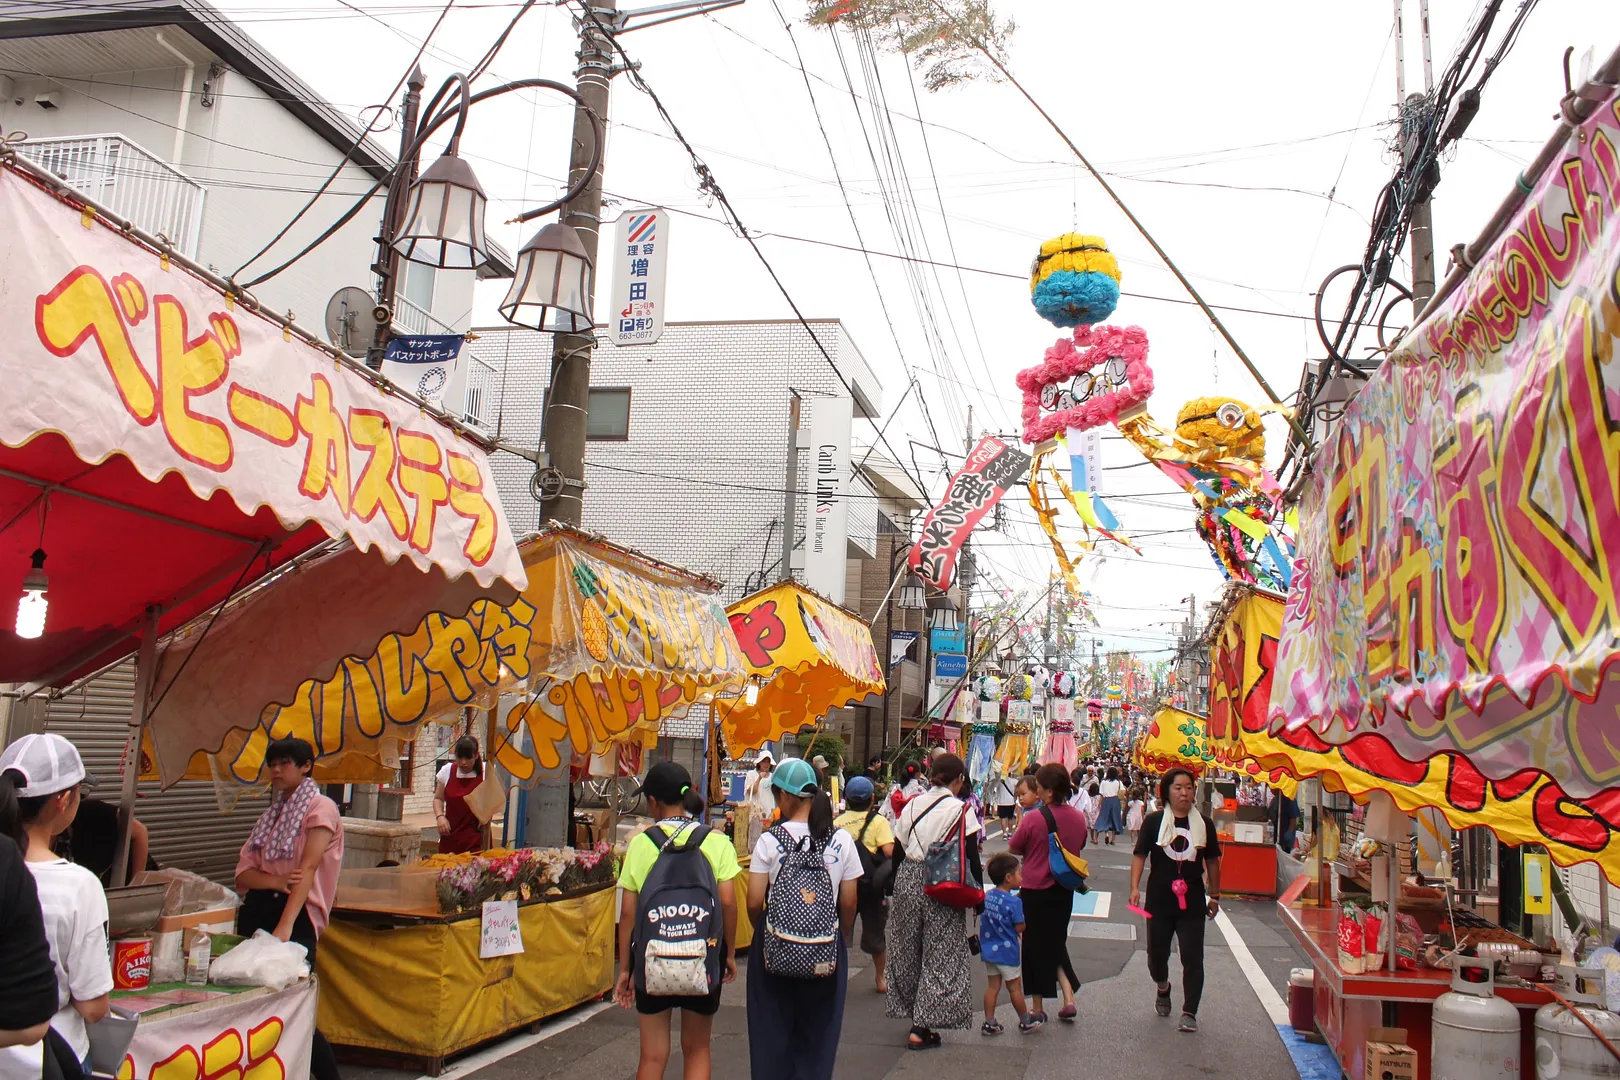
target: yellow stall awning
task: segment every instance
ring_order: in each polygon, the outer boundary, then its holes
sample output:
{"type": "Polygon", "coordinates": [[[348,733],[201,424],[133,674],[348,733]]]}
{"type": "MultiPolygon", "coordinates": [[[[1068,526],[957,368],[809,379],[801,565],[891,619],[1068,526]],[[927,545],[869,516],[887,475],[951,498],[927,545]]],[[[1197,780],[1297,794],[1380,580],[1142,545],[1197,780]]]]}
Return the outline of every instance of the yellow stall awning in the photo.
{"type": "Polygon", "coordinates": [[[555,527],[519,545],[529,584],[510,606],[480,599],[462,619],[431,613],[412,633],[387,635],[370,657],[345,657],[332,678],[304,682],[290,701],[266,704],[256,725],[231,728],[220,742],[200,744],[186,773],[247,785],[260,782],[264,750],[271,739],[292,736],[308,739],[317,751],[317,777],[362,782],[373,779],[392,742],[408,741],[424,721],[453,718],[465,705],[494,706],[503,694],[522,694],[497,723],[503,735],[526,726],[531,737],[527,753],[506,739],[492,754],[520,781],[569,760],[572,752],[599,753],[613,742],[657,732],[661,722],[719,694],[739,692],[749,671],[718,596],[719,583],[641,556],[633,551],[571,529],[555,527]]]}
{"type": "Polygon", "coordinates": [[[1133,752],[1133,762],[1137,767],[1156,773],[1162,773],[1173,767],[1185,767],[1198,776],[1215,761],[1210,747],[1205,718],[1175,707],[1164,707],[1155,714],[1146,733],[1138,742],[1133,752]]]}
{"type": "Polygon", "coordinates": [[[723,730],[730,753],[735,755],[818,721],[829,709],[843,707],[885,690],[884,676],[872,643],[869,625],[857,616],[794,582],[784,582],[751,595],[726,610],[749,672],[759,686],[757,701],[751,705],[742,697],[720,708],[723,730]]]}

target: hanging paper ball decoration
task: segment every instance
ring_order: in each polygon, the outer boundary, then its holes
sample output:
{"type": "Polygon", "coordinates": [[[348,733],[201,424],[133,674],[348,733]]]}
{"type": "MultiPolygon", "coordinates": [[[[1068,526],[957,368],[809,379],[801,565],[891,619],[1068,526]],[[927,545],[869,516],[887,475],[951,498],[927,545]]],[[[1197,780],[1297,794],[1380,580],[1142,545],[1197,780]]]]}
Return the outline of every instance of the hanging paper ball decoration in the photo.
{"type": "Polygon", "coordinates": [[[1034,681],[1030,675],[1024,674],[1010,676],[1005,682],[1006,695],[1010,700],[1027,701],[1033,699],[1034,689],[1034,681]]]}
{"type": "Polygon", "coordinates": [[[1265,454],[1265,436],[1259,412],[1242,401],[1222,396],[1195,398],[1182,406],[1177,415],[1176,436],[1200,456],[1215,458],[1236,458],[1262,462],[1265,454]]]}
{"type": "Polygon", "coordinates": [[[978,679],[975,688],[978,701],[1000,701],[1003,692],[1001,680],[997,676],[991,675],[984,675],[978,679]]]}
{"type": "Polygon", "coordinates": [[[1121,275],[1117,260],[1109,251],[1103,237],[1071,233],[1044,242],[1032,266],[1030,284],[1033,304],[1041,316],[1060,328],[1100,323],[1113,312],[1119,299],[1121,275]]]}
{"type": "Polygon", "coordinates": [[[1050,692],[1053,697],[1064,699],[1073,699],[1077,694],[1079,682],[1077,675],[1071,672],[1060,672],[1052,675],[1050,692]]]}

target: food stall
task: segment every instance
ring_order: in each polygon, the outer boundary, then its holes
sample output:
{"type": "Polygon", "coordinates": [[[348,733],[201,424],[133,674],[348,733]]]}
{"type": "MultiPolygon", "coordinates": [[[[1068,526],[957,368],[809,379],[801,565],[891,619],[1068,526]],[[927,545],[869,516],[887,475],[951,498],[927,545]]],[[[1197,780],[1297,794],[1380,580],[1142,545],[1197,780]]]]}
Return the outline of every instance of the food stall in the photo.
{"type": "MultiPolygon", "coordinates": [[[[1221,884],[1223,891],[1241,895],[1271,897],[1276,895],[1276,848],[1262,814],[1249,814],[1246,807],[1243,816],[1262,820],[1242,820],[1235,804],[1213,814],[1222,850],[1221,884]]],[[[1205,717],[1174,707],[1164,707],[1155,714],[1133,748],[1132,761],[1137,768],[1160,775],[1173,767],[1186,768],[1202,778],[1208,770],[1222,766],[1212,746],[1205,717]]]]}
{"type": "MultiPolygon", "coordinates": [[[[727,752],[734,757],[806,727],[818,726],[829,710],[854,704],[885,691],[885,681],[871,639],[870,627],[856,615],[795,582],[787,581],[765,588],[728,607],[727,612],[748,669],[749,685],[742,695],[723,701],[716,706],[717,724],[727,752]]],[[[750,822],[750,836],[756,835],[757,822],[750,822]]]]}
{"type": "MultiPolygon", "coordinates": [[[[562,767],[574,756],[607,752],[619,741],[655,735],[661,722],[744,684],[743,657],[712,582],[570,528],[554,526],[518,545],[528,584],[508,605],[479,601],[461,618],[433,614],[411,631],[386,634],[364,658],[349,657],[327,680],[307,680],[282,703],[209,713],[216,752],[207,756],[208,771],[244,788],[258,782],[269,738],[298,734],[338,761],[375,756],[396,731],[410,733],[421,723],[453,718],[469,705],[492,710],[496,743],[485,750],[493,772],[520,784],[562,767]]],[[[321,996],[318,1026],[334,1045],[438,1070],[447,1057],[604,993],[611,985],[614,960],[613,844],[604,837],[591,847],[500,850],[461,857],[434,856],[421,866],[345,869],[316,965],[328,992],[321,996]],[[509,949],[490,948],[491,918],[507,919],[509,949]]],[[[258,607],[276,610],[307,588],[291,576],[220,619],[213,638],[222,656],[247,645],[258,607]]],[[[157,724],[152,735],[158,747],[181,734],[157,724]]]]}
{"type": "MultiPolygon", "coordinates": [[[[15,526],[0,531],[0,586],[23,598],[17,621],[0,627],[0,678],[26,698],[65,687],[135,653],[137,674],[127,757],[118,795],[125,838],[140,775],[155,771],[150,725],[174,717],[179,691],[198,681],[203,665],[184,666],[176,644],[188,625],[192,652],[206,643],[214,617],[258,585],[315,562],[340,567],[310,607],[373,594],[388,600],[364,628],[342,616],[307,621],[214,682],[241,682],[264,701],[284,699],[313,673],[329,672],[345,653],[370,647],[390,626],[415,626],[429,611],[463,612],[479,596],[511,600],[524,583],[522,564],[500,508],[483,437],[353,361],[109,210],[16,154],[14,141],[0,148],[1,319],[16,331],[0,357],[8,407],[0,413],[0,518],[15,526]]],[[[126,1073],[143,1076],[190,1045],[216,1073],[253,1064],[274,1019],[275,1055],[295,1077],[307,1068],[316,983],[309,980],[285,995],[226,993],[207,986],[148,1009],[126,1073]]],[[[202,743],[180,752],[172,783],[202,743]]],[[[113,858],[114,886],[123,886],[125,858],[113,858]]]]}
{"type": "Polygon", "coordinates": [[[1457,1074],[1439,1039],[1450,956],[1470,950],[1496,966],[1495,996],[1519,1011],[1517,1031],[1503,1031],[1525,1073],[1558,1060],[1530,1011],[1553,1000],[1546,977],[1582,922],[1550,866],[1592,862],[1610,880],[1620,879],[1614,721],[1620,688],[1608,615],[1620,598],[1606,553],[1612,497],[1607,391],[1617,331],[1612,253],[1620,239],[1620,219],[1595,209],[1620,130],[1615,94],[1620,52],[1566,102],[1565,121],[1446,288],[1361,387],[1324,444],[1305,485],[1297,568],[1287,607],[1253,623],[1262,677],[1234,679],[1235,707],[1215,736],[1238,736],[1260,765],[1281,764],[1359,801],[1324,821],[1315,846],[1322,874],[1306,904],[1284,906],[1284,920],[1314,961],[1315,1023],[1349,1074],[1362,1076],[1372,1026],[1405,1027],[1417,1078],[1457,1074]],[[1481,898],[1451,885],[1450,851],[1443,849],[1434,887],[1405,880],[1412,813],[1462,831],[1462,857],[1485,831],[1518,855],[1524,881],[1499,899],[1509,930],[1494,925],[1481,898]],[[1363,937],[1350,925],[1363,874],[1357,857],[1367,858],[1372,897],[1393,905],[1363,937]]]}

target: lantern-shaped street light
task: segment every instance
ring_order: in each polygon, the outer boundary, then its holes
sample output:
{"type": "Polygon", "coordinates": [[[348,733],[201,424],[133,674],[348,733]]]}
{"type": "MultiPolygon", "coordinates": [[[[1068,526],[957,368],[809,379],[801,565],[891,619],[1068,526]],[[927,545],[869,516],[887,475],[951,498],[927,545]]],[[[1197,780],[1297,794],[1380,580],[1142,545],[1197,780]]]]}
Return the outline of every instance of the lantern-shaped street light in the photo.
{"type": "Polygon", "coordinates": [[[594,268],[575,229],[563,223],[555,222],[545,226],[520,249],[516,262],[516,271],[506,297],[498,307],[502,316],[512,324],[538,330],[571,333],[589,332],[594,326],[591,309],[594,286],[594,268]]]}
{"type": "Polygon", "coordinates": [[[412,183],[404,225],[393,241],[392,248],[406,260],[445,269],[477,269],[489,260],[484,224],[487,196],[469,164],[457,155],[459,133],[445,153],[412,183]]]}
{"type": "Polygon", "coordinates": [[[958,612],[955,605],[947,597],[937,597],[928,601],[929,615],[929,625],[931,629],[946,631],[954,631],[958,629],[959,623],[958,612]]]}
{"type": "Polygon", "coordinates": [[[927,605],[924,583],[915,572],[908,571],[900,586],[898,600],[898,604],[902,609],[913,610],[921,610],[927,605]]]}

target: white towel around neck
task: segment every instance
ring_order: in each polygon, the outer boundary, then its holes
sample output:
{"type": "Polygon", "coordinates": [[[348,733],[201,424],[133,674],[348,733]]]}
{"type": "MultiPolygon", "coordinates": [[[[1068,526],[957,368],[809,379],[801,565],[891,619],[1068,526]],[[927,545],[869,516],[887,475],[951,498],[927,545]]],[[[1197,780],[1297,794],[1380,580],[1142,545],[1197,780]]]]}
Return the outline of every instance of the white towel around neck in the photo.
{"type": "Polygon", "coordinates": [[[1199,856],[1197,852],[1207,844],[1207,833],[1203,815],[1195,808],[1191,809],[1187,816],[1188,825],[1186,831],[1191,845],[1188,854],[1182,855],[1176,852],[1170,847],[1177,834],[1176,814],[1166,805],[1161,821],[1156,844],[1165,850],[1166,855],[1177,861],[1191,861],[1199,856]]]}

